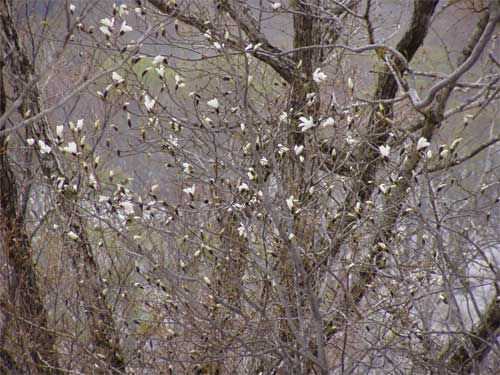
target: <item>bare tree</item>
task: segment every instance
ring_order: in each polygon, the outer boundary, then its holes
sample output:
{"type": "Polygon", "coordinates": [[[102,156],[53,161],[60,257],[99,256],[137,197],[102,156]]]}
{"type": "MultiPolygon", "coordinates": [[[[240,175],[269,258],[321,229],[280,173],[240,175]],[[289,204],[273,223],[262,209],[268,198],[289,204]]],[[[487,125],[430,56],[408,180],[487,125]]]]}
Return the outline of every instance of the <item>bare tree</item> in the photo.
{"type": "Polygon", "coordinates": [[[3,290],[20,295],[1,308],[4,316],[12,320],[11,306],[31,305],[17,320],[29,334],[19,350],[3,343],[3,367],[20,366],[20,360],[30,354],[33,369],[40,372],[75,371],[107,373],[279,374],[416,373],[442,374],[495,373],[499,361],[498,208],[500,190],[497,123],[500,75],[496,32],[500,18],[500,1],[444,1],[384,2],[372,0],[250,1],[231,0],[207,1],[137,0],[119,4],[78,2],[46,8],[44,25],[63,15],[65,22],[49,31],[23,26],[8,0],[3,2],[2,25],[4,83],[0,135],[2,142],[2,217],[7,217],[2,234],[5,258],[10,266],[4,278],[21,280],[3,290]],[[50,267],[61,275],[43,287],[40,278],[50,267]],[[13,247],[22,249],[23,264],[8,257],[13,247]],[[54,77],[75,74],[78,82],[66,85],[54,77]],[[11,164],[23,156],[27,166],[13,169],[11,164]],[[29,187],[18,197],[21,181],[29,181],[29,187]]]}

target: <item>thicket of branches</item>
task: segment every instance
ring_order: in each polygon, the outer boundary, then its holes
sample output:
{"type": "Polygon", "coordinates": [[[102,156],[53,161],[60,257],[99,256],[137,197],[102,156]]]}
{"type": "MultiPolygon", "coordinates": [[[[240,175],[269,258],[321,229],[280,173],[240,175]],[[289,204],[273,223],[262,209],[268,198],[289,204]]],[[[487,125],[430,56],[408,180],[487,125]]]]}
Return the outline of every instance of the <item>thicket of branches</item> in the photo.
{"type": "Polygon", "coordinates": [[[499,211],[500,184],[499,125],[500,59],[498,55],[499,0],[379,1],[375,0],[205,1],[148,0],[55,2],[36,0],[0,0],[0,374],[469,374],[495,374],[500,366],[499,211]]]}

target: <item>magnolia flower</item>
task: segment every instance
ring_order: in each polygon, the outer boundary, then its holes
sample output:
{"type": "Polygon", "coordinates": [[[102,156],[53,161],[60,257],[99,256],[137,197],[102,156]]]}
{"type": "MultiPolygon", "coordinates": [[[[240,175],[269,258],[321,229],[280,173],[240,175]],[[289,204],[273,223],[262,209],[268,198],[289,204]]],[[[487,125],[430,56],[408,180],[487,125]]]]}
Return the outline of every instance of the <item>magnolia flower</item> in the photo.
{"type": "Polygon", "coordinates": [[[302,117],[301,116],[299,120],[302,122],[299,124],[299,128],[301,128],[301,131],[304,132],[314,127],[315,125],[312,116],[308,117],[310,118],[302,117]]]}
{"type": "Polygon", "coordinates": [[[321,68],[317,68],[313,73],[313,80],[318,84],[326,80],[327,76],[325,73],[321,71],[321,68]]]}
{"type": "Polygon", "coordinates": [[[60,125],[56,126],[56,133],[57,137],[62,139],[63,135],[64,127],[63,125],[60,125]]]}
{"type": "Polygon", "coordinates": [[[72,231],[69,231],[67,234],[70,239],[75,241],[80,237],[77,234],[72,231]]]}
{"type": "Polygon", "coordinates": [[[335,124],[335,120],[331,117],[329,117],[323,121],[322,126],[323,127],[333,126],[335,124]]]}
{"type": "Polygon", "coordinates": [[[208,101],[207,104],[209,106],[217,110],[218,110],[219,106],[219,103],[217,98],[215,98],[213,99],[208,101]]]}
{"type": "Polygon", "coordinates": [[[115,85],[118,85],[124,82],[125,81],[121,75],[116,72],[112,72],[112,80],[114,81],[115,85]]]}
{"type": "Polygon", "coordinates": [[[67,146],[63,147],[63,151],[75,155],[77,154],[77,146],[75,142],[69,142],[67,146]]]}
{"type": "Polygon", "coordinates": [[[289,210],[292,211],[292,210],[294,206],[294,197],[292,194],[287,200],[286,198],[286,203],[289,210]]]}
{"type": "Polygon", "coordinates": [[[78,119],[80,120],[77,120],[76,126],[76,130],[77,132],[81,132],[82,128],[83,130],[84,120],[82,119],[78,119]]]}
{"type": "Polygon", "coordinates": [[[120,203],[120,207],[124,210],[125,214],[130,215],[134,213],[135,212],[133,203],[132,203],[128,201],[125,201],[120,203]]]}
{"type": "Polygon", "coordinates": [[[430,146],[430,144],[425,137],[421,137],[417,142],[417,146],[416,147],[417,151],[424,149],[430,146]]]}
{"type": "Polygon", "coordinates": [[[295,155],[299,156],[303,151],[304,147],[303,145],[295,145],[294,148],[295,155]]]}
{"type": "Polygon", "coordinates": [[[104,34],[105,34],[105,36],[109,38],[112,34],[111,35],[111,31],[108,27],[104,26],[102,26],[98,29],[104,34]]]}
{"type": "Polygon", "coordinates": [[[156,100],[151,98],[146,94],[144,97],[144,104],[148,112],[152,110],[156,103],[156,100]]]}
{"type": "Polygon", "coordinates": [[[129,32],[133,30],[133,28],[131,26],[127,25],[125,19],[121,25],[120,30],[120,35],[123,35],[127,32],[129,32]]]}
{"type": "Polygon", "coordinates": [[[183,163],[182,165],[184,173],[189,174],[193,173],[192,172],[192,165],[188,163],[183,163]]]}
{"type": "Polygon", "coordinates": [[[354,83],[351,77],[349,77],[347,83],[348,88],[351,92],[354,88],[354,83]]]}
{"type": "Polygon", "coordinates": [[[381,145],[383,146],[379,146],[379,151],[382,157],[387,158],[388,158],[390,153],[391,147],[388,145],[381,145]]]}
{"type": "Polygon", "coordinates": [[[100,23],[104,26],[110,29],[112,29],[114,25],[114,18],[110,19],[108,18],[104,18],[100,20],[100,23]]]}
{"type": "Polygon", "coordinates": [[[450,146],[450,150],[453,151],[463,139],[464,138],[458,138],[454,140],[450,146]]]}
{"type": "Polygon", "coordinates": [[[380,191],[385,195],[389,193],[390,189],[390,186],[388,186],[384,184],[380,184],[379,187],[380,191]]]}
{"type": "Polygon", "coordinates": [[[224,48],[224,44],[221,44],[217,42],[214,42],[213,45],[218,51],[222,50],[224,48]]]}
{"type": "Polygon", "coordinates": [[[32,138],[28,138],[26,141],[29,146],[33,146],[35,142],[36,141],[32,138]]]}
{"type": "Polygon", "coordinates": [[[246,183],[242,182],[238,187],[238,190],[240,193],[244,191],[248,191],[249,189],[248,185],[246,183]]]}
{"type": "Polygon", "coordinates": [[[52,148],[50,146],[46,145],[44,141],[42,140],[38,140],[38,145],[40,149],[40,153],[43,154],[49,154],[51,152],[52,148]]]}
{"type": "Polygon", "coordinates": [[[195,192],[195,186],[193,183],[193,186],[183,189],[183,193],[184,192],[188,194],[192,197],[194,196],[195,192]]]}
{"type": "Polygon", "coordinates": [[[211,283],[210,279],[206,276],[204,276],[203,279],[205,283],[209,286],[211,286],[211,283]]]}
{"type": "Polygon", "coordinates": [[[238,232],[240,237],[242,237],[246,238],[246,231],[244,226],[243,223],[240,223],[240,226],[238,228],[238,232]]]}
{"type": "Polygon", "coordinates": [[[76,6],[74,4],[70,4],[69,9],[70,13],[73,14],[74,14],[76,10],[76,6]]]}
{"type": "Polygon", "coordinates": [[[281,3],[277,2],[273,2],[271,6],[273,10],[277,10],[281,7],[281,3]]]}
{"type": "Polygon", "coordinates": [[[159,65],[161,66],[158,68],[156,68],[156,71],[161,78],[165,78],[164,77],[165,70],[163,65],[159,65]]]}
{"type": "Polygon", "coordinates": [[[156,55],[158,56],[155,56],[152,63],[154,64],[152,65],[157,65],[161,63],[167,64],[167,58],[161,55],[156,55]]]}
{"type": "Polygon", "coordinates": [[[119,6],[119,11],[118,11],[121,18],[122,16],[122,18],[126,16],[127,16],[129,12],[128,11],[128,6],[125,4],[123,4],[119,6]]]}
{"type": "Polygon", "coordinates": [[[178,88],[182,88],[186,86],[185,82],[184,82],[182,77],[180,75],[176,74],[175,77],[176,85],[176,89],[178,88]]]}

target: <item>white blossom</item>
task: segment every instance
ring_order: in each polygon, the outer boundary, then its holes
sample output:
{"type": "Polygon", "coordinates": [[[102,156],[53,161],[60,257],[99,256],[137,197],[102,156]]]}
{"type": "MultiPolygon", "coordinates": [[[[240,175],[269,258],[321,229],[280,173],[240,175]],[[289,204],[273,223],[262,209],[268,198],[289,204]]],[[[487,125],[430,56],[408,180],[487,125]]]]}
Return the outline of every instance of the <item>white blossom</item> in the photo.
{"type": "Polygon", "coordinates": [[[28,138],[26,141],[29,146],[33,146],[35,142],[36,141],[32,138],[28,138]]]}
{"type": "Polygon", "coordinates": [[[56,126],[56,133],[57,137],[62,139],[63,135],[64,127],[63,125],[60,125],[56,126]]]}
{"type": "Polygon", "coordinates": [[[299,120],[301,121],[299,125],[299,128],[301,128],[301,131],[304,132],[316,126],[313,119],[311,115],[309,118],[304,117],[300,117],[299,120]]]}
{"type": "Polygon", "coordinates": [[[244,191],[248,191],[249,189],[248,185],[246,183],[242,182],[238,187],[238,189],[240,193],[244,191]]]}
{"type": "Polygon", "coordinates": [[[335,120],[331,117],[329,117],[322,122],[322,127],[326,127],[333,126],[335,124],[335,120]]]}
{"type": "Polygon", "coordinates": [[[216,98],[209,100],[207,103],[207,105],[217,110],[219,107],[219,103],[217,98],[216,98]]]}
{"type": "Polygon", "coordinates": [[[167,59],[162,55],[158,55],[153,58],[153,65],[157,65],[161,63],[165,63],[166,65],[167,59]]]}
{"type": "Polygon", "coordinates": [[[130,215],[134,213],[134,207],[133,203],[132,203],[128,201],[125,201],[120,203],[120,207],[124,210],[125,214],[130,215]]]}
{"type": "Polygon", "coordinates": [[[67,234],[70,239],[75,241],[80,237],[77,234],[72,231],[69,231],[67,234]]]}
{"type": "Polygon", "coordinates": [[[116,85],[123,83],[125,81],[122,76],[118,73],[116,72],[112,72],[112,79],[116,85]]]}
{"type": "Polygon", "coordinates": [[[77,154],[77,144],[74,142],[69,142],[67,146],[63,147],[63,151],[75,155],[77,154]]]}
{"type": "Polygon", "coordinates": [[[391,148],[389,145],[381,145],[383,146],[379,146],[379,151],[382,157],[387,158],[388,158],[390,154],[391,148]]]}
{"type": "Polygon", "coordinates": [[[327,75],[323,72],[322,73],[321,68],[317,68],[313,73],[313,80],[318,84],[326,80],[327,79],[327,75]]]}
{"type": "Polygon", "coordinates": [[[111,30],[109,28],[105,26],[101,26],[99,29],[105,36],[109,37],[113,34],[111,34],[111,30]]]}
{"type": "Polygon", "coordinates": [[[281,3],[277,2],[273,2],[271,6],[273,10],[277,10],[281,7],[281,3]]]}
{"type": "Polygon", "coordinates": [[[46,145],[44,141],[42,140],[38,140],[38,145],[40,149],[40,153],[43,154],[50,154],[52,149],[50,146],[46,145]]]}
{"type": "Polygon", "coordinates": [[[151,98],[146,94],[144,97],[144,104],[147,110],[147,111],[151,111],[155,105],[156,104],[156,100],[151,98]]]}
{"type": "Polygon", "coordinates": [[[194,196],[195,192],[195,185],[193,184],[192,186],[187,188],[183,189],[183,193],[184,192],[192,196],[194,196]]]}
{"type": "Polygon", "coordinates": [[[295,155],[299,156],[303,151],[304,147],[303,145],[295,145],[294,147],[294,151],[295,155]]]}
{"type": "Polygon", "coordinates": [[[421,137],[417,142],[417,146],[416,147],[417,151],[424,149],[430,146],[430,144],[425,137],[421,137]]]}
{"type": "Polygon", "coordinates": [[[112,29],[114,25],[114,18],[108,19],[110,18],[104,18],[100,20],[100,23],[104,26],[110,29],[112,29]]]}
{"type": "Polygon", "coordinates": [[[287,200],[286,198],[286,203],[289,210],[292,211],[292,210],[294,206],[294,197],[292,194],[287,200]]]}
{"type": "Polygon", "coordinates": [[[120,30],[120,35],[122,35],[133,30],[133,28],[127,24],[126,23],[125,19],[121,25],[120,30]]]}

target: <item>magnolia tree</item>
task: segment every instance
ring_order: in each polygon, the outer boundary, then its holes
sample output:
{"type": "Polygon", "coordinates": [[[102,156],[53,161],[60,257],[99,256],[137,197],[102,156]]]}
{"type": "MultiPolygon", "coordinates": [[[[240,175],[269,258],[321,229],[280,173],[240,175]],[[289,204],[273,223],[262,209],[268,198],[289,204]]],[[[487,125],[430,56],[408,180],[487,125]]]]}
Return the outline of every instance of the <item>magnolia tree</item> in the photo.
{"type": "Polygon", "coordinates": [[[0,246],[1,252],[0,369],[2,374],[388,374],[495,374],[500,365],[499,202],[500,195],[498,129],[500,78],[497,34],[500,12],[499,0],[379,1],[375,0],[245,1],[185,1],[165,0],[44,2],[0,0],[0,246]]]}

